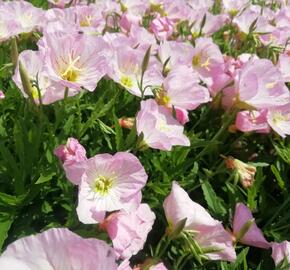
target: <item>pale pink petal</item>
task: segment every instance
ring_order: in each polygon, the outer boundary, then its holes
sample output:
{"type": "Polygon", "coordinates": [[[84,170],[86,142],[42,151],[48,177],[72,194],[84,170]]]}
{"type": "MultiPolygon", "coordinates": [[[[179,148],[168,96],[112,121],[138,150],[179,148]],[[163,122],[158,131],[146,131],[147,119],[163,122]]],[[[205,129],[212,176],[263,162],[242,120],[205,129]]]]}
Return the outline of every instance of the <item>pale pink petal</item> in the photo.
{"type": "MultiPolygon", "coordinates": [[[[270,247],[270,244],[264,237],[261,230],[257,227],[256,223],[254,222],[246,233],[242,238],[240,241],[242,243],[248,245],[262,248],[267,249],[270,247]]],[[[248,208],[248,207],[243,204],[243,203],[237,203],[233,223],[233,232],[235,236],[237,236],[243,226],[244,225],[253,218],[252,214],[248,208]]]]}

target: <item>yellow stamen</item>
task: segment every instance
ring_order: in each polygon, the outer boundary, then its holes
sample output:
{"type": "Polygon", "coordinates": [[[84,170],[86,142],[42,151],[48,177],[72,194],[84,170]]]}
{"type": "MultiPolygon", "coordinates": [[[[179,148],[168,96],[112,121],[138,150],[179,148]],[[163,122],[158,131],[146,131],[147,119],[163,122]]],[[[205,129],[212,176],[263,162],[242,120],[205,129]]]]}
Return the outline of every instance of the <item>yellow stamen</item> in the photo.
{"type": "Polygon", "coordinates": [[[98,176],[95,180],[93,184],[93,188],[94,192],[98,193],[103,196],[108,194],[113,185],[114,179],[114,177],[98,176]]]}
{"type": "Polygon", "coordinates": [[[202,64],[201,63],[201,67],[207,68],[205,69],[209,71],[210,70],[209,66],[210,64],[210,60],[208,57],[205,62],[202,64]]]}
{"type": "Polygon", "coordinates": [[[121,77],[120,82],[124,87],[128,88],[132,88],[133,86],[133,81],[129,76],[125,76],[125,75],[121,77]]]}
{"type": "Polygon", "coordinates": [[[91,26],[92,17],[91,15],[87,15],[87,16],[84,17],[86,18],[82,18],[84,19],[80,21],[80,26],[82,27],[86,27],[91,26]]]}
{"type": "Polygon", "coordinates": [[[270,82],[272,83],[267,83],[266,86],[267,89],[271,89],[275,87],[274,86],[276,85],[276,82],[270,82]]]}
{"type": "Polygon", "coordinates": [[[61,73],[61,75],[62,79],[73,82],[77,81],[77,77],[79,76],[81,69],[76,66],[77,62],[79,62],[80,56],[79,56],[74,59],[73,60],[70,54],[69,56],[69,60],[68,65],[64,72],[61,73]]]}

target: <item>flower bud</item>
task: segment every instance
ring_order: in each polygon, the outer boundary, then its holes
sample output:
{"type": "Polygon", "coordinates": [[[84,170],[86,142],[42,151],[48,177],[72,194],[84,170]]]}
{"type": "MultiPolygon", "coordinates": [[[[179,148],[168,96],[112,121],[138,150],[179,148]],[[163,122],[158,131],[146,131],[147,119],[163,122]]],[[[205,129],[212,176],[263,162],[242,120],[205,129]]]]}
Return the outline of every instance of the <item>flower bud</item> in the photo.
{"type": "Polygon", "coordinates": [[[254,166],[247,164],[239,160],[232,157],[227,157],[225,163],[226,161],[226,164],[227,168],[231,169],[236,170],[236,172],[242,185],[244,188],[248,188],[253,185],[256,169],[254,166]]]}

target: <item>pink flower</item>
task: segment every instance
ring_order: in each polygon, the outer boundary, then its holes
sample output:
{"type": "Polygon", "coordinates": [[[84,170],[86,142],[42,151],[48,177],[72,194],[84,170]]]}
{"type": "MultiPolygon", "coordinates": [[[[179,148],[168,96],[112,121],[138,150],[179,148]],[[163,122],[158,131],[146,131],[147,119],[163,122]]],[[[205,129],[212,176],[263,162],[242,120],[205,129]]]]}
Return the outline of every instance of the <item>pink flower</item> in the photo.
{"type": "MultiPolygon", "coordinates": [[[[266,249],[270,248],[270,244],[264,237],[261,230],[258,228],[255,222],[254,221],[248,230],[242,237],[239,241],[244,244],[247,245],[261,248],[266,249]]],[[[250,211],[243,203],[237,203],[233,222],[233,233],[236,238],[241,232],[241,230],[245,224],[253,219],[252,213],[250,211]]]]}
{"type": "Polygon", "coordinates": [[[84,239],[65,228],[53,228],[39,234],[22,238],[10,244],[0,257],[0,266],[1,270],[30,270],[34,269],[43,270],[61,269],[74,270],[78,269],[95,270],[115,270],[117,267],[115,260],[114,250],[107,244],[103,241],[91,238],[92,239],[84,239]]]}
{"type": "Polygon", "coordinates": [[[130,32],[130,31],[132,24],[137,25],[140,23],[141,17],[133,15],[133,14],[126,12],[122,14],[120,20],[120,26],[124,32],[130,32]]]}
{"type": "Polygon", "coordinates": [[[146,10],[149,6],[147,2],[142,0],[136,1],[124,0],[121,2],[121,6],[123,13],[120,19],[120,24],[121,28],[127,32],[129,32],[131,28],[132,25],[136,25],[137,27],[140,23],[141,25],[142,18],[145,14],[146,10]]]}
{"type": "Polygon", "coordinates": [[[195,38],[199,36],[200,31],[202,31],[202,36],[207,37],[209,37],[215,32],[225,25],[225,22],[227,18],[227,15],[223,14],[215,15],[207,11],[194,10],[191,14],[190,19],[190,23],[193,24],[191,28],[191,34],[193,38],[195,38]],[[205,22],[202,29],[201,30],[201,25],[204,19],[205,18],[206,18],[205,22]]]}
{"type": "Polygon", "coordinates": [[[81,181],[82,174],[83,174],[86,168],[86,160],[87,162],[86,152],[85,148],[79,143],[77,139],[73,138],[69,138],[67,141],[66,145],[61,145],[57,147],[54,151],[54,154],[62,161],[64,170],[65,170],[66,176],[73,184],[79,185],[81,181]]]}
{"type": "Polygon", "coordinates": [[[234,1],[228,0],[222,0],[223,7],[225,12],[227,12],[231,14],[231,15],[235,15],[241,11],[245,8],[249,1],[247,0],[238,0],[234,1]]]}
{"type": "Polygon", "coordinates": [[[199,81],[198,75],[193,69],[186,66],[178,66],[170,71],[163,83],[164,91],[159,92],[159,98],[158,100],[159,104],[168,106],[170,107],[175,106],[179,108],[189,110],[193,110],[197,108],[200,104],[206,103],[210,101],[210,96],[208,90],[204,86],[199,85],[199,81]]]}
{"type": "MultiPolygon", "coordinates": [[[[281,242],[283,243],[272,243],[271,248],[272,246],[272,257],[274,261],[276,266],[278,266],[284,259],[284,257],[289,264],[290,262],[290,242],[286,241],[281,242]]],[[[289,269],[288,267],[287,269],[289,269]]]]}
{"type": "Polygon", "coordinates": [[[211,38],[197,38],[196,41],[195,48],[192,49],[191,63],[193,67],[200,75],[203,80],[210,85],[212,81],[211,77],[217,73],[222,73],[224,69],[224,59],[218,46],[213,42],[211,38]]]}
{"type": "Polygon", "coordinates": [[[238,16],[233,19],[233,23],[237,25],[241,32],[245,34],[249,34],[250,28],[254,21],[256,20],[255,28],[253,29],[255,33],[269,32],[273,32],[274,28],[268,21],[265,17],[261,16],[261,7],[256,5],[252,5],[248,8],[238,16]]]}
{"type": "Polygon", "coordinates": [[[67,162],[71,163],[80,162],[88,159],[86,157],[86,152],[85,148],[81,145],[77,139],[73,138],[69,138],[67,141],[66,145],[61,145],[54,150],[54,154],[64,163],[67,162]]]}
{"type": "Polygon", "coordinates": [[[131,27],[129,35],[129,39],[130,39],[133,45],[132,49],[137,47],[143,49],[145,54],[145,52],[150,45],[153,53],[157,49],[157,45],[155,35],[146,30],[145,28],[135,24],[132,24],[131,27]]]}
{"type": "Polygon", "coordinates": [[[269,110],[269,112],[267,116],[267,119],[268,123],[273,130],[282,137],[285,139],[286,135],[290,135],[290,103],[286,104],[286,105],[269,110]]]}
{"type": "Polygon", "coordinates": [[[174,107],[175,112],[176,116],[176,120],[181,124],[184,125],[188,122],[189,122],[188,112],[187,110],[176,107],[174,107]]]}
{"type": "Polygon", "coordinates": [[[30,3],[26,1],[11,1],[7,2],[0,2],[0,14],[9,21],[13,19],[18,26],[17,32],[18,34],[31,32],[36,30],[40,30],[45,23],[44,16],[44,10],[35,7],[30,3]]]}
{"type": "Polygon", "coordinates": [[[193,237],[204,251],[205,255],[211,260],[220,260],[234,261],[236,257],[235,251],[232,245],[231,235],[225,230],[220,222],[211,217],[209,213],[200,205],[191,200],[187,193],[179,186],[177,182],[173,182],[171,192],[164,202],[163,205],[165,213],[169,226],[169,230],[173,232],[178,223],[182,220],[186,218],[186,221],[184,229],[186,231],[194,231],[195,233],[193,237]],[[206,252],[210,249],[213,249],[211,252],[206,252]],[[214,249],[218,249],[218,251],[214,250],[214,249]]]}
{"type": "Polygon", "coordinates": [[[87,160],[86,165],[87,166],[83,175],[81,183],[79,187],[79,192],[77,212],[80,221],[86,224],[102,222],[104,218],[105,212],[109,212],[122,209],[129,211],[136,210],[140,204],[141,198],[141,190],[147,182],[147,175],[140,161],[132,154],[125,152],[119,152],[113,156],[109,154],[99,154],[87,160]]]}
{"type": "MultiPolygon", "coordinates": [[[[18,63],[16,67],[14,76],[12,78],[15,83],[18,87],[25,98],[28,98],[28,94],[24,90],[23,88],[19,70],[19,62],[21,62],[27,73],[31,81],[32,87],[31,95],[37,105],[39,102],[39,92],[43,104],[50,104],[56,101],[64,99],[65,93],[65,87],[62,85],[50,80],[44,70],[44,57],[41,52],[37,51],[26,50],[20,53],[19,56],[18,63]],[[38,84],[39,89],[40,90],[36,89],[38,84]]],[[[68,96],[72,96],[77,94],[77,91],[69,89],[68,96]]]]}
{"type": "Polygon", "coordinates": [[[241,102],[249,106],[259,109],[267,109],[272,107],[284,105],[289,102],[290,98],[290,94],[288,89],[284,83],[282,76],[277,67],[273,65],[272,61],[265,59],[252,59],[246,63],[240,71],[239,78],[236,84],[236,88],[238,92],[237,97],[237,103],[241,102]]]}
{"type": "Polygon", "coordinates": [[[280,54],[278,63],[278,67],[281,73],[284,80],[284,82],[290,82],[290,51],[286,52],[288,53],[280,54]]]}
{"type": "MultiPolygon", "coordinates": [[[[112,63],[112,68],[109,75],[113,80],[121,85],[132,94],[137,96],[141,96],[140,84],[141,80],[142,68],[142,62],[146,51],[142,49],[134,49],[128,46],[124,45],[116,48],[115,53],[115,57],[112,63]]],[[[162,71],[162,65],[158,61],[151,57],[147,70],[145,72],[143,80],[143,88],[149,86],[161,85],[163,78],[161,71],[162,71]]],[[[147,87],[143,95],[152,95],[152,91],[147,87]]]]}
{"type": "MultiPolygon", "coordinates": [[[[19,32],[20,25],[9,17],[9,15],[7,15],[7,18],[2,18],[5,16],[0,16],[0,42],[3,42],[17,35],[19,32]]],[[[0,10],[1,12],[1,8],[0,10]]]]}
{"type": "Polygon", "coordinates": [[[0,91],[0,100],[5,99],[5,95],[3,91],[1,89],[0,91]]]}
{"type": "Polygon", "coordinates": [[[235,125],[236,129],[237,129],[243,132],[249,132],[254,131],[258,133],[268,133],[270,132],[270,128],[267,122],[267,115],[268,111],[266,110],[263,110],[259,111],[242,111],[238,113],[236,118],[235,125]]]}
{"type": "Polygon", "coordinates": [[[155,219],[155,215],[147,204],[140,204],[137,210],[129,213],[123,210],[116,212],[112,214],[104,221],[104,225],[107,231],[109,236],[112,240],[114,249],[118,257],[120,257],[124,259],[129,258],[133,255],[137,254],[138,251],[142,249],[145,243],[148,234],[151,230],[155,219]]]}
{"type": "Polygon", "coordinates": [[[159,46],[158,49],[158,57],[163,65],[167,62],[165,69],[166,72],[169,72],[172,68],[173,67],[181,65],[185,65],[188,64],[188,60],[191,56],[192,52],[192,46],[189,44],[183,42],[171,41],[164,40],[159,46]]]}
{"type": "Polygon", "coordinates": [[[137,131],[138,135],[143,134],[143,140],[148,146],[152,148],[170,151],[172,146],[176,145],[189,146],[190,142],[188,138],[183,134],[183,126],[175,119],[173,117],[170,111],[166,108],[162,106],[158,106],[155,100],[149,99],[141,102],[141,110],[137,113],[136,123],[137,131]]]}
{"type": "Polygon", "coordinates": [[[207,10],[211,8],[213,6],[214,2],[213,0],[187,0],[188,5],[193,9],[196,10],[202,11],[207,10]]]}
{"type": "Polygon", "coordinates": [[[62,84],[63,86],[79,90],[83,87],[90,91],[94,91],[98,82],[106,73],[108,68],[107,59],[109,53],[107,44],[102,37],[94,37],[81,34],[65,34],[55,33],[45,35],[41,43],[44,50],[46,72],[50,79],[62,84]]]}
{"type": "Polygon", "coordinates": [[[174,29],[174,22],[168,18],[166,17],[159,17],[157,18],[156,18],[151,22],[150,27],[151,30],[159,40],[165,40],[169,38],[172,34],[174,29]]]}
{"type": "Polygon", "coordinates": [[[101,8],[94,4],[89,4],[88,6],[84,5],[79,5],[75,6],[74,11],[75,11],[77,24],[81,27],[81,29],[86,31],[86,28],[92,28],[92,30],[90,31],[97,33],[101,34],[101,33],[105,26],[105,20],[103,17],[101,8]]]}

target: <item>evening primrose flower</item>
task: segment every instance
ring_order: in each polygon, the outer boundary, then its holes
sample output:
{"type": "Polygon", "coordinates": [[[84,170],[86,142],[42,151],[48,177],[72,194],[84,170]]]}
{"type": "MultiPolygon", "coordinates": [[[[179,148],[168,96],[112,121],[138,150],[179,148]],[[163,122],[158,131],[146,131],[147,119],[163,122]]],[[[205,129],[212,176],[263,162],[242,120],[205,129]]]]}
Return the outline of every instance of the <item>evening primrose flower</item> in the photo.
{"type": "Polygon", "coordinates": [[[107,60],[109,52],[107,43],[100,37],[87,36],[82,34],[69,34],[53,33],[45,35],[41,43],[41,48],[44,50],[46,66],[46,71],[50,79],[62,84],[63,86],[78,90],[82,87],[90,91],[94,91],[99,80],[106,74],[108,65],[107,60]]]}
{"type": "Polygon", "coordinates": [[[28,33],[36,30],[40,30],[45,23],[44,16],[45,11],[32,5],[32,4],[26,1],[9,1],[5,2],[0,2],[0,10],[1,18],[3,15],[4,21],[11,21],[13,17],[13,19],[17,25],[17,33],[19,34],[24,33],[28,33]]]}
{"type": "Polygon", "coordinates": [[[251,212],[248,208],[247,206],[242,203],[237,203],[236,206],[235,213],[233,221],[233,234],[236,240],[246,245],[257,247],[261,248],[266,249],[270,248],[270,243],[265,239],[261,230],[259,229],[254,221],[253,216],[251,212]],[[247,229],[245,226],[247,226],[247,222],[249,224],[247,229]],[[244,232],[242,231],[245,230],[244,232]]]}
{"type": "Polygon", "coordinates": [[[270,128],[267,122],[267,116],[268,110],[262,110],[258,111],[252,110],[254,111],[241,111],[237,114],[235,124],[235,128],[243,132],[250,132],[254,131],[258,133],[268,133],[270,132],[270,128]]]}
{"type": "Polygon", "coordinates": [[[191,58],[191,64],[194,69],[198,72],[202,79],[208,84],[212,84],[212,79],[213,75],[217,73],[221,73],[224,69],[225,64],[224,59],[220,50],[218,46],[213,42],[211,38],[202,38],[204,37],[196,39],[195,47],[192,49],[191,58]]]}
{"type": "Polygon", "coordinates": [[[266,109],[284,105],[290,102],[290,93],[284,82],[282,75],[278,68],[268,59],[251,59],[244,65],[240,71],[238,78],[235,85],[237,93],[236,98],[236,106],[243,109],[247,108],[266,109]]]}
{"type": "MultiPolygon", "coordinates": [[[[137,96],[141,96],[141,85],[142,67],[142,63],[145,53],[144,49],[134,49],[125,44],[124,46],[120,46],[114,50],[115,55],[114,56],[109,76],[116,82],[122,86],[128,91],[132,94],[137,96]]],[[[151,57],[147,69],[144,74],[143,81],[143,90],[146,86],[161,85],[163,78],[161,73],[162,69],[162,65],[158,61],[151,57]]],[[[144,92],[145,96],[149,95],[153,95],[151,89],[147,87],[144,92]]]]}
{"type": "Polygon", "coordinates": [[[141,197],[141,191],[147,180],[147,175],[139,160],[132,154],[125,152],[119,152],[113,156],[109,154],[99,154],[87,160],[85,172],[82,176],[81,183],[79,187],[79,191],[77,213],[80,221],[86,224],[102,222],[106,212],[109,212],[122,209],[129,211],[135,210],[140,205],[141,197]]]}
{"type": "MultiPolygon", "coordinates": [[[[16,67],[14,76],[12,78],[15,83],[18,87],[25,98],[28,98],[28,93],[26,93],[21,80],[19,68],[19,63],[21,62],[31,82],[31,96],[38,105],[40,97],[43,104],[49,104],[59,100],[63,99],[65,94],[65,87],[62,85],[53,81],[49,78],[44,70],[44,57],[40,51],[25,50],[19,54],[18,62],[16,67]]],[[[72,96],[78,93],[70,88],[67,96],[72,96]]]]}
{"type": "Polygon", "coordinates": [[[140,204],[137,210],[129,213],[123,210],[113,213],[106,218],[103,225],[112,241],[114,249],[117,255],[124,259],[129,258],[143,248],[148,234],[151,230],[153,224],[155,220],[155,214],[151,210],[148,204],[140,204]]]}
{"type": "MultiPolygon", "coordinates": [[[[290,263],[290,242],[288,241],[284,241],[280,243],[277,243],[275,242],[271,244],[272,251],[272,255],[271,255],[274,261],[276,266],[277,266],[283,262],[285,260],[287,265],[290,263]]],[[[287,268],[281,268],[284,269],[289,269],[289,267],[287,268]]]]}
{"type": "Polygon", "coordinates": [[[269,111],[267,118],[268,123],[273,130],[282,137],[284,138],[288,135],[290,135],[290,103],[280,107],[274,108],[275,109],[269,111]]]}
{"type": "Polygon", "coordinates": [[[167,108],[163,106],[159,106],[154,99],[150,99],[141,102],[141,110],[138,112],[136,120],[136,126],[138,135],[142,134],[143,138],[143,142],[147,145],[152,148],[170,151],[174,145],[189,146],[190,142],[188,138],[183,134],[184,127],[175,119],[173,117],[171,111],[167,108]]]}
{"type": "Polygon", "coordinates": [[[236,254],[232,242],[231,235],[223,227],[220,221],[216,220],[200,205],[191,200],[186,191],[179,186],[177,182],[173,182],[171,191],[164,201],[163,206],[169,226],[169,233],[173,232],[181,221],[186,219],[184,227],[181,233],[185,232],[198,244],[201,250],[199,255],[203,255],[210,260],[219,260],[234,261],[236,258],[236,254]]]}
{"type": "Polygon", "coordinates": [[[0,270],[31,270],[35,269],[40,270],[51,270],[55,269],[76,270],[82,269],[91,270],[116,270],[117,268],[114,251],[108,244],[103,241],[93,238],[85,239],[65,228],[53,228],[38,234],[19,239],[9,245],[0,257],[0,270]]]}
{"type": "Polygon", "coordinates": [[[170,71],[165,79],[163,83],[163,88],[157,95],[157,99],[159,104],[171,107],[171,106],[175,106],[182,109],[188,110],[192,110],[196,109],[199,105],[210,101],[210,97],[208,89],[200,85],[199,84],[199,78],[197,73],[193,69],[186,66],[182,66],[180,65],[170,71]]]}
{"type": "Polygon", "coordinates": [[[282,54],[279,55],[278,67],[282,75],[284,82],[290,82],[290,51],[289,49],[286,53],[282,54]]]}
{"type": "Polygon", "coordinates": [[[159,16],[152,21],[150,25],[150,29],[155,35],[159,40],[165,40],[169,38],[173,33],[174,29],[174,22],[166,17],[161,17],[159,16]]]}
{"type": "Polygon", "coordinates": [[[20,26],[18,23],[13,20],[6,18],[5,19],[3,15],[1,16],[0,17],[0,42],[3,42],[17,35],[19,30],[20,26]]]}
{"type": "Polygon", "coordinates": [[[73,138],[69,138],[66,143],[65,145],[61,145],[57,147],[54,151],[54,153],[60,160],[61,161],[66,174],[67,179],[76,185],[79,185],[81,181],[82,175],[84,173],[86,166],[87,157],[86,156],[86,152],[85,148],[81,145],[77,139],[73,138]]]}

